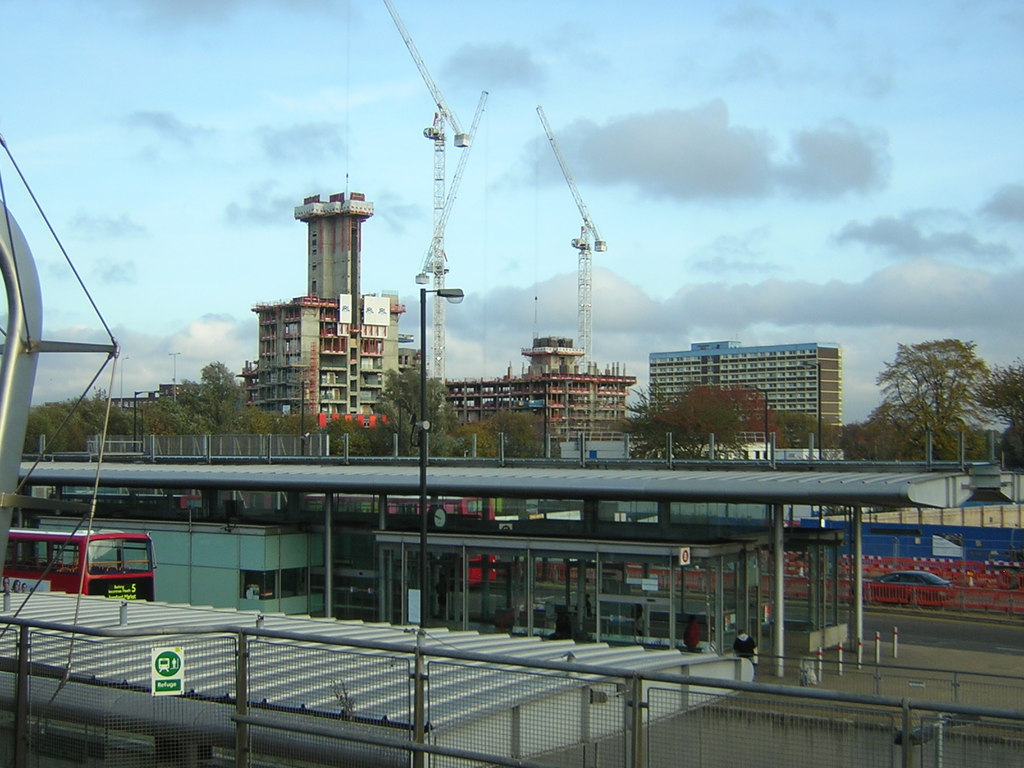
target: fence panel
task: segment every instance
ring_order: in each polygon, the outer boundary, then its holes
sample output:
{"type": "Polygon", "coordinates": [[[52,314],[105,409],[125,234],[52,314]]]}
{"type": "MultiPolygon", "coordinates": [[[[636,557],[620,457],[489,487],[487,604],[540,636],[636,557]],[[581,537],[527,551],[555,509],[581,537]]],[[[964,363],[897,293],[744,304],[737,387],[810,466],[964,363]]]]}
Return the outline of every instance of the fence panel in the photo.
{"type": "Polygon", "coordinates": [[[377,651],[357,651],[335,647],[253,638],[248,645],[248,697],[251,715],[270,717],[266,729],[257,726],[252,729],[252,753],[281,766],[330,765],[334,764],[380,766],[403,763],[400,751],[346,740],[346,736],[362,737],[371,735],[409,741],[413,734],[413,692],[411,658],[377,651]],[[303,732],[303,724],[312,721],[318,726],[315,730],[303,732]],[[289,670],[287,677],[280,674],[283,666],[289,670]]]}
{"type": "Polygon", "coordinates": [[[1017,724],[988,722],[977,719],[946,715],[939,716],[929,715],[920,720],[917,732],[913,736],[915,759],[914,765],[924,768],[973,768],[983,766],[1004,766],[1019,765],[1024,754],[1024,726],[1017,724]]]}
{"type": "MultiPolygon", "coordinates": [[[[567,768],[621,768],[626,765],[623,725],[626,721],[624,686],[614,682],[580,678],[569,673],[433,661],[428,664],[428,722],[430,743],[442,746],[464,746],[470,743],[475,749],[495,755],[567,768]],[[472,717],[463,719],[465,692],[474,691],[472,717]]],[[[442,759],[434,758],[431,766],[449,766],[442,759]]]]}
{"type": "MultiPolygon", "coordinates": [[[[771,681],[783,684],[799,684],[858,694],[871,694],[974,706],[984,706],[1017,710],[1024,710],[1024,678],[947,670],[926,669],[868,662],[859,665],[854,661],[847,660],[841,664],[835,659],[820,659],[805,657],[799,663],[799,668],[810,670],[810,676],[797,674],[793,676],[771,681]]],[[[795,666],[791,660],[788,665],[792,670],[795,666]]],[[[768,662],[762,657],[762,666],[768,662]]]]}
{"type": "Polygon", "coordinates": [[[231,756],[234,751],[234,726],[230,718],[233,710],[220,702],[234,696],[235,643],[233,637],[165,638],[145,640],[99,640],[31,632],[31,673],[28,683],[26,746],[30,765],[70,764],[116,768],[151,768],[155,765],[196,765],[231,756]],[[151,696],[152,649],[170,646],[179,649],[185,662],[184,696],[151,696]],[[187,664],[203,659],[214,659],[213,671],[190,679],[187,664]]]}
{"type": "MultiPolygon", "coordinates": [[[[646,768],[779,768],[819,768],[825,765],[835,768],[883,768],[900,765],[900,755],[894,743],[894,733],[900,722],[898,712],[860,708],[839,702],[801,702],[748,694],[723,695],[704,692],[693,699],[692,706],[683,713],[648,726],[646,768]]],[[[661,689],[651,689],[651,705],[660,697],[679,694],[661,689]]]]}

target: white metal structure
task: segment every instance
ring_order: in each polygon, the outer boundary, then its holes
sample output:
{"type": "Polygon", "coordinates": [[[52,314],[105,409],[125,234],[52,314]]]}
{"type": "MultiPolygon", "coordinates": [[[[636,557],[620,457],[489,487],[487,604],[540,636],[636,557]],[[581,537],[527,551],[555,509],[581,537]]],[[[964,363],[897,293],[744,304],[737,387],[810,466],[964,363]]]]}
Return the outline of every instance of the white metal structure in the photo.
{"type": "Polygon", "coordinates": [[[577,345],[585,351],[582,360],[585,370],[589,370],[592,360],[592,251],[603,252],[607,250],[606,242],[601,238],[578,189],[572,174],[548,122],[542,106],[537,106],[537,112],[565,179],[575,200],[583,221],[579,237],[572,240],[571,245],[579,251],[578,280],[578,334],[577,345]]]}
{"type": "MultiPolygon", "coordinates": [[[[421,273],[417,278],[417,283],[432,278],[434,291],[443,289],[447,272],[444,250],[444,225],[447,218],[445,211],[453,195],[445,196],[445,179],[446,126],[450,126],[453,132],[453,142],[456,147],[465,149],[471,145],[472,133],[463,132],[457,119],[431,75],[391,0],[383,0],[419,71],[435,102],[437,108],[432,125],[424,129],[424,136],[434,142],[433,238],[421,273]]],[[[432,364],[428,369],[432,378],[444,379],[445,339],[445,302],[434,302],[432,313],[432,339],[431,352],[432,364]]],[[[477,121],[487,95],[485,91],[481,97],[477,121]]]]}

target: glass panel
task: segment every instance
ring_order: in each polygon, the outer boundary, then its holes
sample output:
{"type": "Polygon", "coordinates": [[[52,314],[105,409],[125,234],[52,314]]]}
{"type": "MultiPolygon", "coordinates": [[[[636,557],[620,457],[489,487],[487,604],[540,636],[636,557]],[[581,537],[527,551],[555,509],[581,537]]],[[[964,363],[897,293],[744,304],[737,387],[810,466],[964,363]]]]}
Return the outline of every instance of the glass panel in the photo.
{"type": "Polygon", "coordinates": [[[259,571],[243,570],[240,574],[241,590],[240,588],[241,597],[245,599],[274,599],[276,592],[276,583],[277,571],[259,571]]]}
{"type": "MultiPolygon", "coordinates": [[[[147,572],[152,570],[149,544],[145,541],[130,541],[106,539],[90,542],[88,547],[89,573],[120,573],[147,572]]],[[[74,565],[74,556],[69,557],[66,549],[61,555],[61,564],[68,566],[74,565]]]]}
{"type": "Polygon", "coordinates": [[[598,519],[602,522],[658,524],[658,503],[654,501],[607,501],[599,503],[598,510],[598,519]]]}
{"type": "Polygon", "coordinates": [[[290,597],[303,595],[307,595],[307,589],[308,569],[303,567],[284,569],[281,570],[281,597],[290,597]]]}

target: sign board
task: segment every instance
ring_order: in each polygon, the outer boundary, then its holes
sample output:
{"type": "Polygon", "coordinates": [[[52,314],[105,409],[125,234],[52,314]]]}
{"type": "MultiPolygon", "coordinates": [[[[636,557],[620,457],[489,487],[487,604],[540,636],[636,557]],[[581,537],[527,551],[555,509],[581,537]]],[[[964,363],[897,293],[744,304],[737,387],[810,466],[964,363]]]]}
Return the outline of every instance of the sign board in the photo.
{"type": "Polygon", "coordinates": [[[649,578],[642,578],[640,581],[641,589],[644,591],[658,591],[658,581],[657,577],[651,577],[649,578]]]}
{"type": "Polygon", "coordinates": [[[152,695],[180,695],[184,689],[184,668],[183,649],[179,647],[159,647],[151,649],[151,689],[152,695]]]}
{"type": "Polygon", "coordinates": [[[679,547],[678,554],[678,564],[681,566],[691,565],[691,548],[687,546],[682,547],[679,547]]]}

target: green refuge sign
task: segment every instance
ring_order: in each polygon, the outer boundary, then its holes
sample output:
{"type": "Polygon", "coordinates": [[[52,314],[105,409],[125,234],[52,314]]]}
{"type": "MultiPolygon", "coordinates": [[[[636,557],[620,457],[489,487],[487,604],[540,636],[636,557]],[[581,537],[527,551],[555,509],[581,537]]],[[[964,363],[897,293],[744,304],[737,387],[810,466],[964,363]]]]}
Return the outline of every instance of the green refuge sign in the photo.
{"type": "Polygon", "coordinates": [[[151,689],[152,695],[174,695],[181,694],[184,689],[184,660],[182,648],[178,647],[151,648],[151,689]]]}

